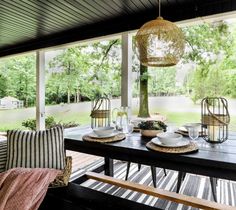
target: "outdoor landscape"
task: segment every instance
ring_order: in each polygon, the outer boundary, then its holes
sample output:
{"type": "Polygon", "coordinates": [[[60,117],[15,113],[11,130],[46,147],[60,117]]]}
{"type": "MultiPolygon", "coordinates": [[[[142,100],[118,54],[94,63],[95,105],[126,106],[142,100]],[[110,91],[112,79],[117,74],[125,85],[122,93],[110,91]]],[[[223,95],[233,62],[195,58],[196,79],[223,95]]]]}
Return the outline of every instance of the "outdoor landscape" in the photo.
{"type": "MultiPolygon", "coordinates": [[[[234,109],[236,105],[236,25],[233,21],[222,21],[214,23],[205,23],[182,28],[186,38],[186,50],[183,58],[177,66],[167,68],[142,68],[139,63],[134,39],[133,44],[133,90],[133,102],[132,116],[159,115],[165,116],[167,122],[175,123],[178,127],[187,122],[199,122],[201,116],[200,101],[207,96],[222,96],[228,99],[231,118],[230,129],[236,131],[236,114],[234,109]],[[140,103],[140,94],[148,93],[149,113],[144,113],[144,103],[140,103]],[[146,91],[140,91],[146,87],[146,91]]],[[[91,100],[99,96],[108,96],[111,100],[113,108],[120,106],[121,64],[121,39],[109,39],[75,46],[46,53],[46,117],[53,117],[56,123],[71,123],[83,125],[90,123],[91,100]]],[[[21,124],[26,120],[35,118],[36,82],[35,53],[7,58],[0,60],[0,131],[5,131],[9,129],[27,129],[21,124]],[[3,98],[8,96],[14,97],[14,100],[21,102],[23,107],[9,108],[2,104],[3,98]]]]}

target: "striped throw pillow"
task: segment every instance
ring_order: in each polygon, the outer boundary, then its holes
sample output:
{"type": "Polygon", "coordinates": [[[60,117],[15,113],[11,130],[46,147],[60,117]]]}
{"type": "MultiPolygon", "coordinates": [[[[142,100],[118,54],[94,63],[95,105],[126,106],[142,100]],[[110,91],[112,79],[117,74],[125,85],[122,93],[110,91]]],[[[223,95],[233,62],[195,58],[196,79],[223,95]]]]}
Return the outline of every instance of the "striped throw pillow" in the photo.
{"type": "Polygon", "coordinates": [[[63,128],[61,127],[55,127],[50,129],[42,131],[28,131],[12,130],[7,132],[7,158],[6,169],[17,167],[32,168],[47,168],[64,169],[65,165],[65,156],[64,145],[63,128]]]}
{"type": "Polygon", "coordinates": [[[0,142],[0,173],[4,171],[5,171],[6,164],[7,160],[7,141],[5,140],[1,141],[0,142]]]}

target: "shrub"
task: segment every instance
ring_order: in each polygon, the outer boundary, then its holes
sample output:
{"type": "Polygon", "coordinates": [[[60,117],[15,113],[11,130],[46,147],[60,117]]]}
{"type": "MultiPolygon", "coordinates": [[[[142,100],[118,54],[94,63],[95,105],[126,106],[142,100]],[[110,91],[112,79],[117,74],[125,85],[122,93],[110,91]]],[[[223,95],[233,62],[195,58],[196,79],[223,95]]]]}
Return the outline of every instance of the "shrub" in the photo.
{"type": "MultiPolygon", "coordinates": [[[[64,127],[64,128],[68,128],[78,126],[79,124],[74,122],[70,122],[66,123],[59,122],[57,123],[54,118],[55,117],[49,116],[45,118],[45,125],[46,129],[60,125],[64,127]]],[[[30,119],[26,120],[22,122],[22,126],[23,126],[31,130],[36,130],[36,119],[30,119]]]]}
{"type": "MultiPolygon", "coordinates": [[[[26,120],[22,122],[22,126],[23,126],[31,130],[36,130],[36,119],[30,119],[26,120]]],[[[56,123],[53,117],[51,116],[49,116],[45,118],[45,127],[48,128],[53,127],[54,123],[55,125],[56,123]]]]}

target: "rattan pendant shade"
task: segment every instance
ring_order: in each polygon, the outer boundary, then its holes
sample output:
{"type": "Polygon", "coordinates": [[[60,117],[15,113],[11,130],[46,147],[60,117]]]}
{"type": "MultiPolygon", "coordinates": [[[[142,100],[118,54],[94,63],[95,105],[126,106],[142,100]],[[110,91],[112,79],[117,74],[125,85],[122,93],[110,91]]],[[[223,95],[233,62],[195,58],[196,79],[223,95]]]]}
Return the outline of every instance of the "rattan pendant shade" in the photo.
{"type": "Polygon", "coordinates": [[[146,23],[141,27],[137,33],[136,37],[136,41],[139,53],[139,58],[142,65],[149,66],[154,66],[161,67],[172,66],[177,64],[181,58],[184,52],[185,45],[184,36],[181,30],[173,23],[169,21],[165,20],[161,17],[158,17],[157,19],[150,21],[146,23]]]}

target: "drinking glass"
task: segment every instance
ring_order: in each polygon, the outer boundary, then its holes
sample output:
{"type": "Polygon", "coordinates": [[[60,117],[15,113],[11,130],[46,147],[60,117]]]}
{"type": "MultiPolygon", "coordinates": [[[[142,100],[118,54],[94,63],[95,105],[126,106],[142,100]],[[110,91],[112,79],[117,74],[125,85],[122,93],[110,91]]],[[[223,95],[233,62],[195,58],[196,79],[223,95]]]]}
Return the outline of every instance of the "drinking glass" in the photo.
{"type": "Polygon", "coordinates": [[[184,126],[188,131],[189,138],[193,141],[196,141],[199,136],[199,133],[201,125],[200,123],[187,123],[189,124],[185,124],[184,126]]]}
{"type": "Polygon", "coordinates": [[[170,133],[173,133],[177,131],[177,127],[175,123],[167,123],[167,127],[166,131],[170,133]]]}
{"type": "Polygon", "coordinates": [[[133,131],[134,126],[130,121],[127,126],[128,137],[129,136],[130,136],[133,131]]]}
{"type": "Polygon", "coordinates": [[[194,142],[199,136],[199,130],[198,126],[189,126],[188,129],[188,131],[190,139],[192,139],[194,142]]]}

